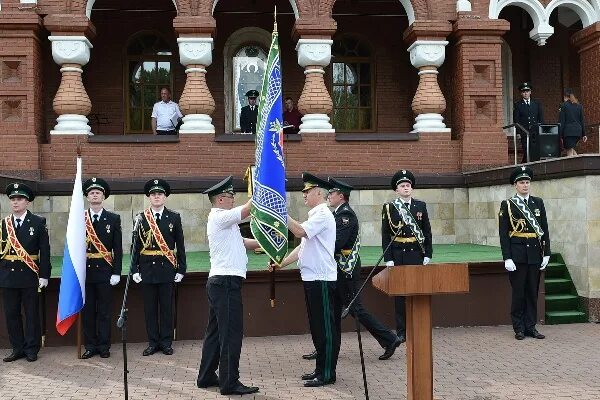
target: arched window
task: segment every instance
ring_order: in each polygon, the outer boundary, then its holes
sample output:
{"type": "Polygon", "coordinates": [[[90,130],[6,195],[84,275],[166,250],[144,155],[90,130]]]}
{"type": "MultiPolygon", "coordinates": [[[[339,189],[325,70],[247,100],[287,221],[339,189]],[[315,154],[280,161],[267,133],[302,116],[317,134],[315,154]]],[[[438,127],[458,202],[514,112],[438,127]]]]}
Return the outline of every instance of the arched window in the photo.
{"type": "MultiPolygon", "coordinates": [[[[233,75],[232,79],[233,85],[233,115],[238,117],[241,112],[241,108],[245,106],[247,102],[245,95],[248,91],[253,89],[261,92],[262,80],[266,68],[267,56],[266,51],[256,45],[246,45],[239,49],[233,57],[233,75]]],[[[234,130],[240,130],[239,116],[235,121],[234,130]]]]}
{"type": "Polygon", "coordinates": [[[126,122],[125,133],[152,133],[151,116],[153,106],[160,98],[160,88],[167,85],[172,91],[173,85],[173,72],[174,62],[173,53],[170,46],[166,40],[154,32],[142,32],[133,36],[128,42],[127,49],[126,82],[127,87],[126,96],[126,122]]]}
{"type": "Polygon", "coordinates": [[[363,41],[349,36],[345,36],[333,42],[332,53],[332,64],[330,80],[333,103],[333,127],[338,131],[346,132],[355,131],[373,131],[376,125],[374,108],[375,100],[374,70],[371,56],[372,54],[370,46],[363,41]]]}

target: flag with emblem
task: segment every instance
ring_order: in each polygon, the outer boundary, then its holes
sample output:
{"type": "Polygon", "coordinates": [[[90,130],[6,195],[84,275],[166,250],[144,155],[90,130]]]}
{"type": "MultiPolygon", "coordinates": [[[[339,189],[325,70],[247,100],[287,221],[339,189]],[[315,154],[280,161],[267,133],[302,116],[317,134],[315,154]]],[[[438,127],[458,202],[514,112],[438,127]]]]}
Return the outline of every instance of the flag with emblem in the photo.
{"type": "Polygon", "coordinates": [[[65,334],[72,325],[84,305],[85,299],[86,261],[86,235],[84,201],[82,187],[82,160],[78,156],[76,174],[69,214],[63,260],[56,325],[56,329],[61,335],[65,334]]]}
{"type": "Polygon", "coordinates": [[[253,181],[251,230],[254,236],[267,255],[279,265],[288,251],[288,238],[284,156],[283,149],[283,136],[282,78],[277,28],[275,24],[260,96],[258,113],[255,161],[256,168],[253,181]]]}

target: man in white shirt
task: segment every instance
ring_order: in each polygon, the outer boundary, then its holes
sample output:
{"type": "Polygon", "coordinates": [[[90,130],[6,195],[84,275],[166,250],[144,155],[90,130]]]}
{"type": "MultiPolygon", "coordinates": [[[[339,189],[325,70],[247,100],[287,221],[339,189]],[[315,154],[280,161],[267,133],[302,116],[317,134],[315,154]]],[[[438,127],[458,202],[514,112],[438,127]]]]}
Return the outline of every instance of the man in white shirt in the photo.
{"type": "Polygon", "coordinates": [[[151,121],[153,133],[156,135],[175,135],[178,122],[179,119],[183,117],[181,112],[177,103],[171,101],[171,93],[169,88],[163,86],[160,93],[161,99],[162,100],[154,104],[151,116],[151,121]]]}
{"type": "Polygon", "coordinates": [[[239,380],[239,363],[243,334],[243,307],[241,293],[242,283],[246,276],[248,258],[245,249],[255,249],[259,247],[257,240],[242,238],[238,224],[250,216],[251,198],[243,205],[234,208],[234,199],[233,178],[230,176],[202,193],[209,195],[212,206],[207,223],[207,233],[211,266],[207,283],[207,290],[209,309],[209,320],[204,338],[201,361],[197,381],[197,387],[204,388],[219,386],[222,395],[241,395],[259,392],[259,387],[244,386],[239,380]],[[218,366],[219,372],[218,377],[215,372],[218,366]]]}
{"type": "MultiPolygon", "coordinates": [[[[337,273],[337,266],[334,256],[336,236],[336,223],[333,215],[327,206],[326,200],[330,186],[326,181],[308,173],[303,173],[304,188],[302,190],[305,204],[310,208],[307,221],[301,223],[288,216],[288,228],[296,237],[301,238],[301,242],[281,263],[280,269],[298,260],[302,281],[303,281],[311,334],[317,354],[315,371],[302,376],[306,387],[316,387],[336,383],[336,368],[340,345],[340,336],[336,319],[335,304],[337,273]]],[[[277,268],[271,264],[270,268],[277,268]]]]}

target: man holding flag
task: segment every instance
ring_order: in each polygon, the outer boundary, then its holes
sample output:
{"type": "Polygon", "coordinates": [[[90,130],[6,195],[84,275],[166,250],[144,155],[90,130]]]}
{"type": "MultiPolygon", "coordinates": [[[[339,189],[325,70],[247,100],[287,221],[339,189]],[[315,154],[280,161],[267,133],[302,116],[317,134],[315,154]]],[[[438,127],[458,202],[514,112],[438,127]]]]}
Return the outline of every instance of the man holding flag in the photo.
{"type": "Polygon", "coordinates": [[[3,359],[4,362],[12,362],[24,357],[31,362],[36,361],[41,345],[41,328],[39,316],[39,303],[38,290],[47,286],[51,271],[49,238],[45,218],[32,213],[26,209],[35,197],[33,190],[23,183],[15,182],[8,185],[5,192],[10,200],[12,214],[1,220],[0,241],[0,286],[3,290],[4,311],[9,338],[12,348],[12,353],[3,359]],[[25,310],[25,331],[23,327],[23,322],[21,308],[25,310]]]}

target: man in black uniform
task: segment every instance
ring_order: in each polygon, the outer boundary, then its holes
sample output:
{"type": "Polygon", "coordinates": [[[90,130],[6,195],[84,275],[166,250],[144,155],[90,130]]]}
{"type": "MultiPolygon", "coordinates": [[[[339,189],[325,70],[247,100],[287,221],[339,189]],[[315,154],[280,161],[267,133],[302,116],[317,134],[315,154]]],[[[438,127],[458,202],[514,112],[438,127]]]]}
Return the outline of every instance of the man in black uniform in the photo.
{"type": "Polygon", "coordinates": [[[111,286],[117,285],[120,281],[122,265],[122,237],[121,220],[119,215],[108,211],[103,208],[103,201],[110,196],[110,188],[106,181],[100,178],[93,177],[84,182],[83,191],[87,198],[90,207],[85,213],[87,253],[86,262],[86,297],[83,312],[83,330],[86,351],[82,354],[82,359],[88,359],[98,354],[103,358],[110,357],[111,307],[111,286]]]}
{"type": "MultiPolygon", "coordinates": [[[[360,247],[359,226],[358,218],[348,202],[353,187],[345,182],[329,177],[328,181],[330,185],[328,200],[329,206],[334,208],[333,212],[336,223],[335,257],[338,265],[336,291],[338,304],[335,309],[338,313],[349,304],[358,290],[360,283],[361,260],[359,254],[360,247]]],[[[394,353],[396,349],[402,342],[396,335],[381,323],[363,306],[359,296],[350,309],[350,315],[361,323],[386,351],[378,359],[383,360],[389,359],[394,353]]],[[[338,332],[341,332],[341,315],[335,315],[338,323],[338,332]]],[[[316,358],[316,351],[312,354],[302,356],[306,359],[316,358]]]]}
{"type": "Polygon", "coordinates": [[[37,355],[41,346],[41,328],[39,312],[39,299],[38,290],[47,286],[51,271],[49,238],[45,218],[34,214],[27,210],[28,205],[34,200],[35,196],[31,188],[22,183],[15,182],[8,185],[5,192],[10,200],[12,214],[1,220],[0,241],[0,286],[3,290],[3,299],[6,322],[9,338],[12,348],[12,353],[3,359],[4,362],[11,362],[26,357],[27,361],[33,362],[37,360],[37,355]],[[21,312],[22,307],[25,313],[25,329],[23,329],[23,320],[21,312]]]}
{"type": "Polygon", "coordinates": [[[256,100],[260,93],[256,90],[250,90],[245,94],[248,99],[248,105],[242,107],[240,115],[240,127],[242,133],[249,133],[256,134],[256,127],[258,111],[258,105],[256,104],[256,100]]]}
{"type": "Polygon", "coordinates": [[[509,199],[502,201],[499,213],[499,235],[502,252],[512,289],[511,317],[516,340],[523,340],[526,335],[537,339],[545,339],[543,335],[536,330],[538,293],[541,271],[545,269],[550,259],[550,242],[545,207],[542,199],[530,195],[530,183],[533,178],[533,171],[529,167],[521,166],[515,168],[510,177],[510,183],[514,185],[517,193],[509,199]]]}
{"type": "Polygon", "coordinates": [[[167,209],[164,205],[170,193],[170,186],[164,179],[151,179],[145,184],[144,189],[146,196],[150,198],[150,206],[141,215],[141,222],[136,233],[137,237],[132,253],[132,278],[137,283],[142,283],[146,328],[149,341],[148,347],[143,351],[143,356],[149,356],[162,349],[163,354],[172,356],[173,326],[173,282],[178,283],[182,280],[186,270],[186,258],[183,232],[180,213],[167,209]]]}
{"type": "MultiPolygon", "coordinates": [[[[425,202],[417,200],[412,198],[412,193],[415,183],[415,176],[409,170],[400,170],[392,177],[391,186],[398,196],[394,201],[384,204],[382,212],[382,248],[385,252],[384,257],[387,266],[402,265],[426,265],[430,262],[432,255],[432,240],[431,227],[425,202]]],[[[397,334],[403,343],[406,339],[406,321],[405,300],[404,296],[396,296],[395,301],[395,314],[397,334]]]]}
{"type": "Polygon", "coordinates": [[[532,87],[530,83],[526,82],[518,86],[523,98],[514,103],[513,116],[513,122],[519,124],[529,132],[524,132],[517,130],[521,135],[521,140],[523,152],[523,157],[522,162],[527,162],[527,152],[526,135],[529,134],[530,138],[529,148],[530,161],[534,161],[539,160],[539,149],[537,148],[538,126],[543,123],[543,111],[540,102],[531,98],[532,87]]]}

